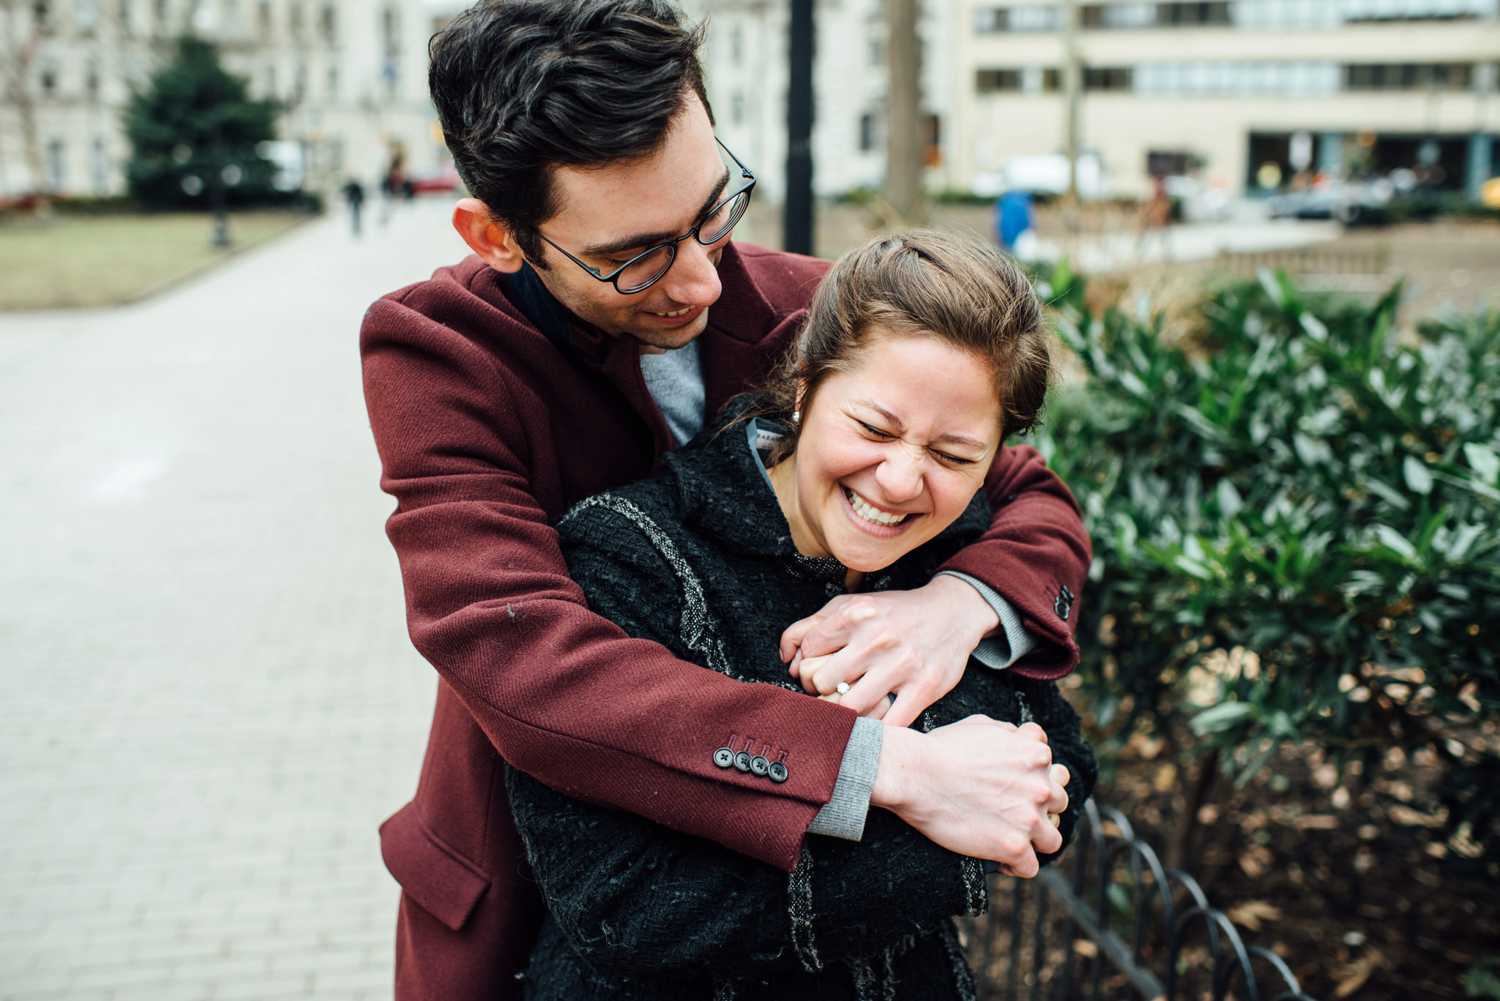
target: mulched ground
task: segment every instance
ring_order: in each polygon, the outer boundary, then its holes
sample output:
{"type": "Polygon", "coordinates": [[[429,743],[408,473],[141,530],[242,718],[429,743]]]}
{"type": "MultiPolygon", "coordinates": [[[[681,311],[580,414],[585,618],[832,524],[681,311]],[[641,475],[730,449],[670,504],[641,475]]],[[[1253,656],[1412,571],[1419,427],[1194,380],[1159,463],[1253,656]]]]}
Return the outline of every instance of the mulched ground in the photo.
{"type": "MultiPolygon", "coordinates": [[[[1500,859],[1481,860],[1475,841],[1449,831],[1445,812],[1430,801],[1435,757],[1390,750],[1372,774],[1353,768],[1342,775],[1310,745],[1288,746],[1243,789],[1221,778],[1200,814],[1197,836],[1184,853],[1178,851],[1192,778],[1174,765],[1160,740],[1133,738],[1097,792],[1100,802],[1120,809],[1169,866],[1178,865],[1198,878],[1213,905],[1229,913],[1249,944],[1271,948],[1289,964],[1307,995],[1327,1001],[1452,1001],[1500,994],[1466,994],[1464,981],[1487,962],[1500,988],[1500,859]]],[[[1054,903],[1043,936],[1045,998],[1086,997],[1088,964],[1096,952],[1088,942],[1073,943],[1054,903]],[[1058,994],[1059,970],[1071,947],[1075,969],[1073,990],[1058,994]]],[[[970,928],[970,957],[987,974],[986,998],[1006,998],[1014,949],[1009,932],[1011,901],[997,898],[992,915],[970,928]]],[[[1021,997],[1029,997],[1037,890],[1027,886],[1018,974],[1021,997]]],[[[1182,997],[1210,997],[1207,955],[1199,940],[1188,952],[1182,997]]],[[[1129,941],[1134,907],[1123,890],[1117,890],[1115,932],[1129,941]]],[[[1134,997],[1120,977],[1104,976],[1105,997],[1134,997]]],[[[1151,968],[1164,977],[1163,949],[1156,948],[1151,968]]],[[[1275,997],[1281,990],[1264,981],[1262,997],[1275,997]]]]}

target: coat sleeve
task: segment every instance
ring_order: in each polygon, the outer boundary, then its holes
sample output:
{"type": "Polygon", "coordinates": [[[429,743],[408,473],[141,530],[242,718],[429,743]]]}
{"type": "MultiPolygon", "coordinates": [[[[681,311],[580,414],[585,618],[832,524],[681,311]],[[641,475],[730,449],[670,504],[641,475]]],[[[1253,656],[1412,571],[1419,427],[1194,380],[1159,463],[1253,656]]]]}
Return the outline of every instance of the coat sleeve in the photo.
{"type": "Polygon", "coordinates": [[[588,608],[563,559],[553,527],[532,491],[526,430],[507,383],[516,376],[500,367],[492,352],[425,313],[458,315],[455,325],[480,326],[486,318],[464,315],[465,302],[419,310],[389,297],[370,307],[360,337],[367,409],[382,464],[382,486],[397,502],[386,528],[401,565],[411,640],[458,696],[503,759],[577,796],[627,810],[790,871],[796,861],[810,820],[831,795],[854,717],[836,707],[770,687],[748,686],[704,672],[692,686],[683,686],[684,672],[694,670],[656,643],[634,638],[588,608]],[[731,732],[790,748],[788,782],[778,785],[713,765],[713,752],[731,732]]]}
{"type": "MultiPolygon", "coordinates": [[[[619,974],[654,975],[710,971],[719,976],[750,973],[767,966],[816,970],[822,963],[875,954],[907,934],[927,930],[951,915],[981,912],[987,900],[980,864],[938,847],[890,813],[872,809],[861,843],[811,837],[791,876],[702,839],[663,829],[641,818],[575,799],[513,769],[507,775],[511,804],[530,862],[550,911],[572,946],[594,965],[619,974]]],[[[571,519],[565,532],[569,563],[594,609],[625,626],[628,632],[671,644],[678,642],[679,582],[658,555],[636,545],[602,514],[591,527],[571,519]]],[[[686,691],[714,675],[708,669],[684,665],[681,690],[686,691]]]]}
{"type": "Polygon", "coordinates": [[[1067,487],[1046,466],[1039,453],[1027,446],[1011,446],[1000,451],[987,476],[984,488],[993,510],[990,526],[981,538],[950,559],[941,569],[962,572],[988,584],[1020,613],[1024,628],[1040,641],[1037,648],[1010,669],[1021,676],[1052,681],[1069,673],[1080,659],[1075,633],[1078,619],[1076,603],[1081,595],[1091,559],[1090,543],[1077,504],[1067,487]]]}

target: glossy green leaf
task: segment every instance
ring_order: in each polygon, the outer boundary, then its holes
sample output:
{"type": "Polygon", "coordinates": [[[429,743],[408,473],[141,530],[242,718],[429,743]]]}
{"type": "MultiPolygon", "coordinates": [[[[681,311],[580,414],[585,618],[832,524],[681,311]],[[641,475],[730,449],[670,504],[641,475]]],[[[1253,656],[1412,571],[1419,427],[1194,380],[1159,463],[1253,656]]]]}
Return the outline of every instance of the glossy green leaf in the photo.
{"type": "Polygon", "coordinates": [[[1414,456],[1407,455],[1403,463],[1403,475],[1408,488],[1420,495],[1426,495],[1430,493],[1433,485],[1433,478],[1431,473],[1423,462],[1414,456]]]}

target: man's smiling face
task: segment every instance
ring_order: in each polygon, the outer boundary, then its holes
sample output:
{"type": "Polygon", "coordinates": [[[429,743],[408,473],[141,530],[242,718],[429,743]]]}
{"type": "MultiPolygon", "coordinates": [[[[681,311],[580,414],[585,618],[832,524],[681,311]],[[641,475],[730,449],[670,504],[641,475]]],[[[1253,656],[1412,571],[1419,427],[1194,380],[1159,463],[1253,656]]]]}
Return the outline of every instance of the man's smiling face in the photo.
{"type": "MultiPolygon", "coordinates": [[[[690,92],[671,124],[661,148],[645,157],[595,168],[557,167],[551,177],[559,210],[539,227],[546,238],[606,274],[650,245],[681,236],[698,223],[738,180],[727,167],[703,104],[690,92]]],[[[597,281],[552,246],[542,243],[545,268],[536,271],[546,287],[572,314],[608,334],[632,336],[647,346],[669,349],[685,345],[706,329],[708,309],[722,293],[717,266],[729,236],[708,247],[690,238],[676,243],[676,258],[667,273],[642,293],[623,296],[611,284],[597,281]]]]}

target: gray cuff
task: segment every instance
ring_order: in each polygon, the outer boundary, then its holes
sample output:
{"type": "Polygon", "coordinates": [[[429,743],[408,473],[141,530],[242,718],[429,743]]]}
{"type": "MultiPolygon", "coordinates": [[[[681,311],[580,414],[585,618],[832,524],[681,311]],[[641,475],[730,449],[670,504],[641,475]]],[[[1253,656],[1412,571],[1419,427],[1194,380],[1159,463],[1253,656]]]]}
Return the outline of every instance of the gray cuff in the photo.
{"type": "Polygon", "coordinates": [[[851,841],[860,841],[869,809],[873,785],[878,770],[883,736],[883,724],[873,719],[861,717],[856,720],[847,745],[831,798],[814,817],[807,832],[851,841]]]}
{"type": "Polygon", "coordinates": [[[1019,615],[1010,603],[985,583],[969,575],[956,571],[941,571],[940,575],[952,576],[973,586],[996,613],[1000,621],[1000,628],[979,643],[971,656],[991,669],[1002,670],[1011,666],[1036,648],[1037,642],[1022,626],[1019,615]]]}

